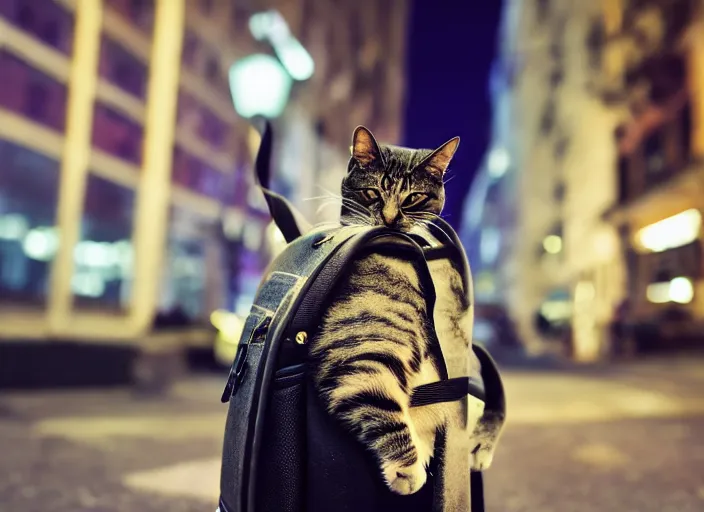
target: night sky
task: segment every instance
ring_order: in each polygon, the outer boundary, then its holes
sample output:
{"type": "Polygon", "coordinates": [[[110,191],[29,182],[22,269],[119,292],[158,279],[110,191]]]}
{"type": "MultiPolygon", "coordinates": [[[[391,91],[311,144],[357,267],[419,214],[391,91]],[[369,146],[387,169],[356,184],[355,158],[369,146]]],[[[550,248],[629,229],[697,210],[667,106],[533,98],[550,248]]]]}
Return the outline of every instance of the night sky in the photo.
{"type": "Polygon", "coordinates": [[[461,221],[463,201],[489,142],[491,118],[491,108],[488,85],[490,67],[495,55],[497,30],[501,12],[501,0],[414,0],[410,15],[407,54],[407,80],[404,145],[410,147],[434,148],[454,136],[460,135],[461,143],[450,167],[452,182],[447,188],[447,199],[443,217],[457,229],[461,221]]]}

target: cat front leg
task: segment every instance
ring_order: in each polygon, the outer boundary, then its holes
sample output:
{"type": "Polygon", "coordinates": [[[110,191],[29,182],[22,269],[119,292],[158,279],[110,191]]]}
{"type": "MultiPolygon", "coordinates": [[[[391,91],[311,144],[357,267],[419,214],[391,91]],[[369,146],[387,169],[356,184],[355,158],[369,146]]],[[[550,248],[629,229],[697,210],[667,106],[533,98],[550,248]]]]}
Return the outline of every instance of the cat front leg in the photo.
{"type": "Polygon", "coordinates": [[[390,489],[399,494],[406,495],[416,493],[427,481],[427,469],[433,448],[419,436],[409,413],[410,396],[403,383],[398,380],[399,375],[390,370],[395,366],[388,361],[383,364],[375,364],[379,359],[379,354],[366,354],[349,362],[349,367],[337,369],[337,385],[328,391],[328,409],[330,413],[348,427],[355,437],[376,456],[382,476],[390,489]]]}
{"type": "Polygon", "coordinates": [[[415,429],[407,414],[402,423],[408,427],[408,437],[403,436],[395,440],[402,442],[397,446],[393,446],[394,441],[390,439],[384,440],[383,436],[377,439],[378,451],[378,456],[381,462],[381,468],[384,479],[391,490],[402,495],[412,494],[421,489],[427,480],[427,470],[431,456],[432,450],[422,442],[415,429]]]}
{"type": "Polygon", "coordinates": [[[481,471],[488,469],[491,465],[493,461],[495,450],[501,434],[504,421],[502,415],[493,411],[486,411],[477,424],[472,435],[472,441],[475,447],[472,454],[471,466],[472,470],[481,471]]]}

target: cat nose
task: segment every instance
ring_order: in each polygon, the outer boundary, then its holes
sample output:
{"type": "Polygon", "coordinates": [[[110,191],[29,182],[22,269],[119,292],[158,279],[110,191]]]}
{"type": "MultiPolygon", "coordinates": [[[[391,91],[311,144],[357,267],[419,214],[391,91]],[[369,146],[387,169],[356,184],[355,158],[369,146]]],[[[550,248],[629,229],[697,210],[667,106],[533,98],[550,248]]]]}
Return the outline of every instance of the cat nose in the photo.
{"type": "Polygon", "coordinates": [[[383,209],[382,214],[383,219],[384,223],[387,227],[391,227],[400,219],[401,215],[401,211],[396,208],[387,208],[389,207],[383,209]]]}

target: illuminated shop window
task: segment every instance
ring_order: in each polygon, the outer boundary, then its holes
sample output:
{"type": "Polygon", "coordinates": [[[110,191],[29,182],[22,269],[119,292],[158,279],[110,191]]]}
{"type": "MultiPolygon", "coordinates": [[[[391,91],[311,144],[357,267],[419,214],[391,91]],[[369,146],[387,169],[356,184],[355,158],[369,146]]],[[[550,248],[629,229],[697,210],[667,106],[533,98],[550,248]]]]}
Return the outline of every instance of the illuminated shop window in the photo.
{"type": "Polygon", "coordinates": [[[73,34],[73,16],[60,3],[53,0],[0,0],[0,15],[18,28],[65,54],[71,54],[73,34]]]}
{"type": "Polygon", "coordinates": [[[22,60],[7,52],[0,50],[0,106],[58,131],[63,131],[65,123],[67,90],[65,85],[60,83],[47,75],[35,69],[22,60]]]}
{"type": "Polygon", "coordinates": [[[94,306],[115,309],[127,309],[129,302],[133,271],[133,263],[134,257],[132,239],[135,194],[133,190],[111,182],[89,173],[81,228],[81,237],[74,250],[74,272],[71,282],[71,286],[77,307],[94,306]]]}
{"type": "Polygon", "coordinates": [[[639,230],[636,234],[635,239],[637,248],[645,252],[660,252],[684,246],[696,240],[699,236],[702,221],[701,212],[697,209],[689,209],[645,227],[639,230]]]}
{"type": "Polygon", "coordinates": [[[647,298],[650,302],[658,304],[670,303],[687,304],[693,301],[694,295],[694,286],[691,279],[683,276],[679,276],[668,281],[652,283],[647,286],[646,293],[647,298]]]}
{"type": "Polygon", "coordinates": [[[159,312],[166,316],[177,315],[186,317],[190,323],[201,322],[211,313],[205,310],[206,286],[208,282],[208,273],[218,269],[208,268],[206,257],[209,243],[217,243],[217,235],[214,222],[182,208],[172,207],[170,213],[167,248],[163,272],[159,312]]]}
{"type": "Polygon", "coordinates": [[[0,140],[0,301],[5,302],[44,305],[46,300],[50,266],[58,247],[58,234],[55,224],[55,215],[57,206],[59,162],[17,145],[0,140]]]}

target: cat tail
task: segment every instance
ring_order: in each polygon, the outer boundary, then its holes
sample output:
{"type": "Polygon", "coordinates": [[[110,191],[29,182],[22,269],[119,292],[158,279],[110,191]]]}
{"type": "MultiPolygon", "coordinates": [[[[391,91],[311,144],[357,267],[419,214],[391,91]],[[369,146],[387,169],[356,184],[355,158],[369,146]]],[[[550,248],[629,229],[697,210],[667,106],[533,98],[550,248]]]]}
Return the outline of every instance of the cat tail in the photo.
{"type": "Polygon", "coordinates": [[[312,226],[305,218],[286,198],[268,189],[271,175],[271,165],[273,146],[273,137],[271,124],[268,120],[264,120],[260,127],[261,139],[255,162],[255,176],[259,186],[263,193],[273,219],[275,223],[282,233],[285,239],[289,243],[311,230],[312,226]]]}

